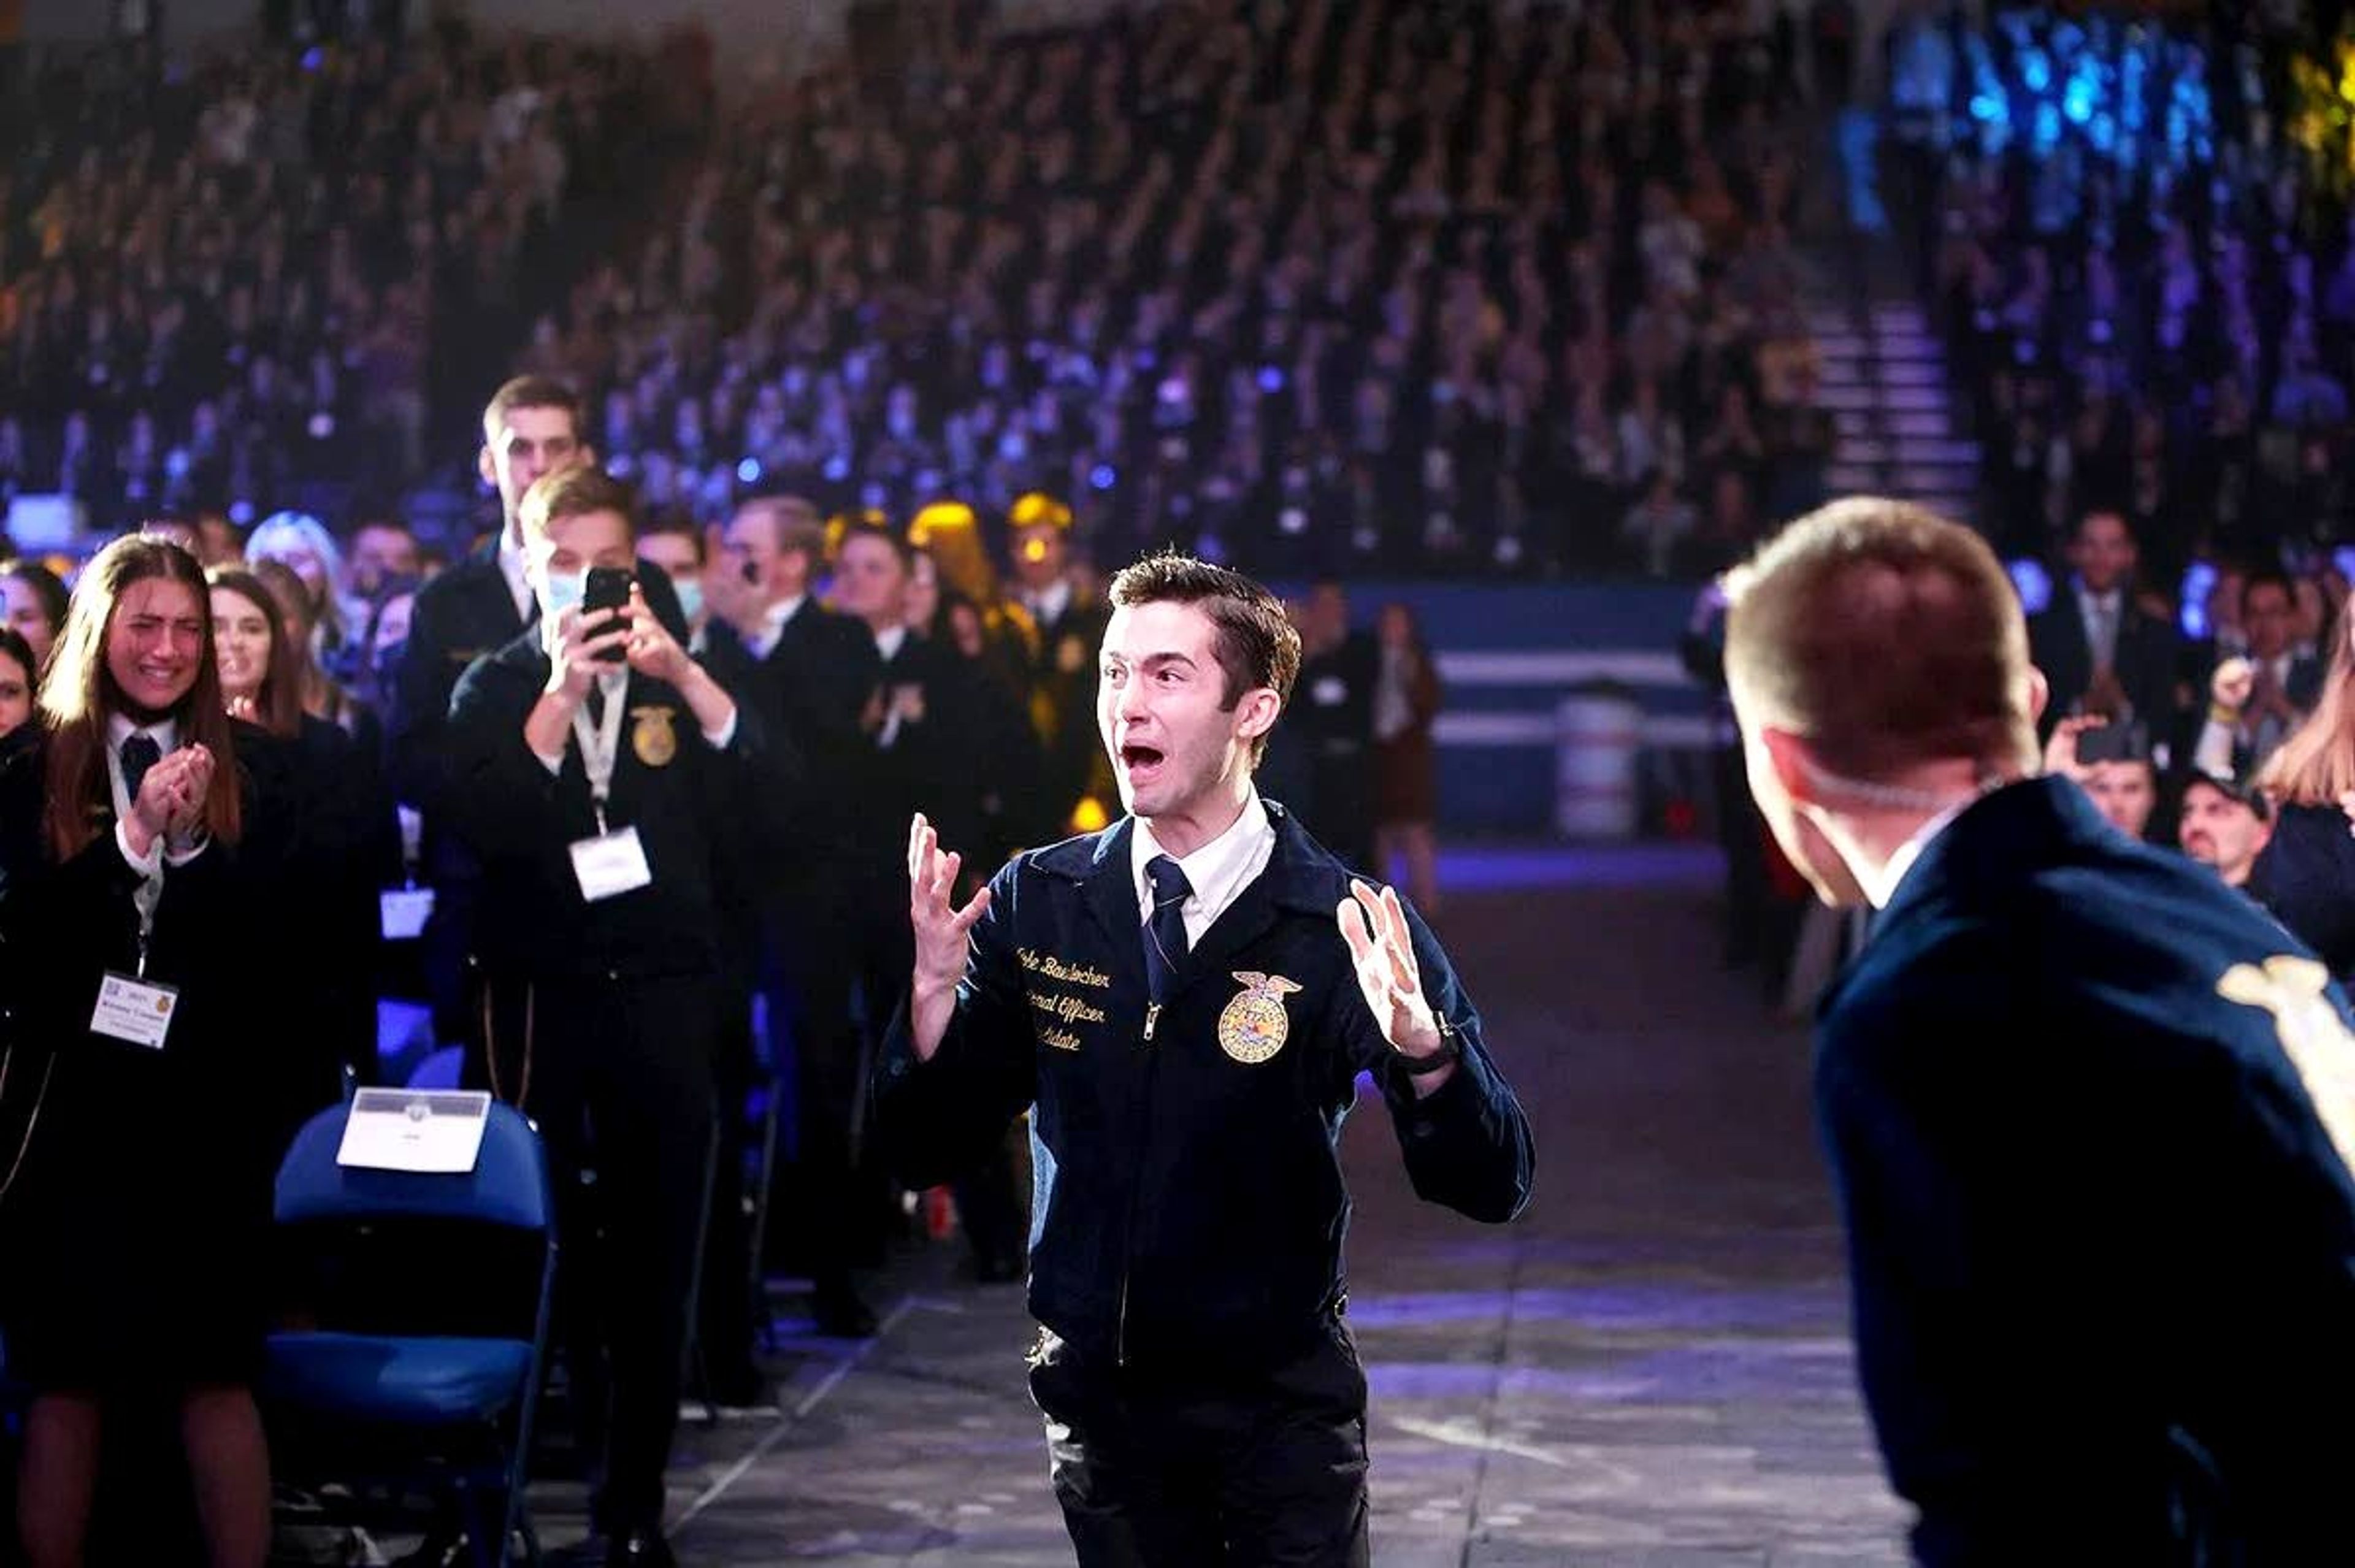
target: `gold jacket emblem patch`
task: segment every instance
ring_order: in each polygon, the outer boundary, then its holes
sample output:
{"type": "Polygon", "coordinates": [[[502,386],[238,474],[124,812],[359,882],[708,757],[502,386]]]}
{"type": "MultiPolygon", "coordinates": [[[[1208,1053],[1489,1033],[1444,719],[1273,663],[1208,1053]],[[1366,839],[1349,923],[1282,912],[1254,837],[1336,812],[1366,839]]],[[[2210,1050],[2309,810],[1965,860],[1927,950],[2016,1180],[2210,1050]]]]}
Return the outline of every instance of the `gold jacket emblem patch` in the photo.
{"type": "Polygon", "coordinates": [[[2280,954],[2264,959],[2263,966],[2241,963],[2227,970],[2217,982],[2216,992],[2223,999],[2264,1009],[2273,1015],[2279,1042],[2308,1093],[2322,1125],[2343,1160],[2355,1169],[2355,1041],[2326,992],[2331,976],[2321,963],[2280,954]]]}
{"type": "Polygon", "coordinates": [[[1269,1061],[1281,1050],[1288,1036],[1288,1017],[1282,997],[1304,987],[1286,977],[1239,970],[1231,975],[1244,989],[1225,1007],[1217,1024],[1219,1044],[1228,1056],[1239,1062],[1252,1066],[1269,1061]]]}
{"type": "Polygon", "coordinates": [[[677,752],[677,739],[673,720],[674,709],[667,705],[642,706],[631,709],[633,751],[639,762],[649,767],[662,767],[671,763],[677,752]]]}

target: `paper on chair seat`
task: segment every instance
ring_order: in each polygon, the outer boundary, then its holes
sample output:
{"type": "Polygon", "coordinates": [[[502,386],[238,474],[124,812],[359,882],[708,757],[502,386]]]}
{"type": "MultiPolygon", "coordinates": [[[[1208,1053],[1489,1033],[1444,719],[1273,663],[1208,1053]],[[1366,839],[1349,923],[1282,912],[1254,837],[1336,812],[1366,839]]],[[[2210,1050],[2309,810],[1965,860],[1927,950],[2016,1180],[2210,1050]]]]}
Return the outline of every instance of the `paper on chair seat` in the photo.
{"type": "Polygon", "coordinates": [[[417,1091],[392,1089],[360,1089],[356,1095],[337,1156],[338,1166],[418,1173],[461,1174],[474,1170],[485,1133],[491,1095],[480,1091],[417,1091]]]}

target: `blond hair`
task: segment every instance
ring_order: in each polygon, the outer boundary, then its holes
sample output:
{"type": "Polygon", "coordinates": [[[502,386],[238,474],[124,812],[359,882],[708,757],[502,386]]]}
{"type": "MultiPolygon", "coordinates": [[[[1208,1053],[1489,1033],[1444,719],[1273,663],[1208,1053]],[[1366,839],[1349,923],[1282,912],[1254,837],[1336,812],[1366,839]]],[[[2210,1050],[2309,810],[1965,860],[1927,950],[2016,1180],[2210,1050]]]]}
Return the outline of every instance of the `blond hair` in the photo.
{"type": "Polygon", "coordinates": [[[2340,610],[2328,669],[2320,696],[2309,717],[2280,744],[2260,771],[2256,784],[2277,804],[2337,806],[2342,795],[2355,789],[2355,598],[2340,610]]]}

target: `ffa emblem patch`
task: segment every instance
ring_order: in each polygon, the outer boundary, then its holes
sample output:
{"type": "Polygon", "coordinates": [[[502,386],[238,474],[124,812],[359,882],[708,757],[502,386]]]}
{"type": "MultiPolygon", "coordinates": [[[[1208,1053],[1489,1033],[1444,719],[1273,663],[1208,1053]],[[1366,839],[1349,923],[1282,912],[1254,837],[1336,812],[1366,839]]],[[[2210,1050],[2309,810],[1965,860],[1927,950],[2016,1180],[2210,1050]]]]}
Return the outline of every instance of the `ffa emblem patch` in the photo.
{"type": "Polygon", "coordinates": [[[1226,1006],[1217,1023],[1219,1045],[1231,1059],[1250,1066],[1269,1061],[1280,1051],[1288,1037],[1288,1017],[1282,999],[1285,995],[1301,990],[1303,987],[1283,976],[1240,971],[1231,973],[1243,990],[1226,1006]]]}
{"type": "Polygon", "coordinates": [[[636,758],[647,767],[662,767],[671,763],[677,755],[677,741],[673,720],[674,709],[668,706],[647,706],[633,709],[632,747],[636,758]]]}
{"type": "Polygon", "coordinates": [[[1078,636],[1066,636],[1060,641],[1057,651],[1057,661],[1060,670],[1066,675],[1078,673],[1087,662],[1088,652],[1084,643],[1078,636]]]}
{"type": "Polygon", "coordinates": [[[2323,1125],[2343,1161],[2355,1169],[2355,1039],[2325,992],[2330,977],[2325,965],[2312,960],[2286,955],[2268,957],[2262,966],[2247,964],[2232,965],[2219,980],[2215,990],[2223,999],[2263,1008],[2273,1015],[2279,1042],[2299,1077],[2323,1125]]]}

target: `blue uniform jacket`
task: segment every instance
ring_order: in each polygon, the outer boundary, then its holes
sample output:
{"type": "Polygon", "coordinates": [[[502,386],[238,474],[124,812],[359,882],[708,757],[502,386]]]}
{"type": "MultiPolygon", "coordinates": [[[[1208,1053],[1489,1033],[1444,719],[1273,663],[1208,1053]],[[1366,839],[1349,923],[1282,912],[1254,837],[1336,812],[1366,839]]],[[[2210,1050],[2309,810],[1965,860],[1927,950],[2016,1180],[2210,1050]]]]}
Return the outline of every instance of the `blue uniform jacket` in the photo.
{"type": "Polygon", "coordinates": [[[1085,1354],[1163,1369],[1270,1364],[1301,1349],[1344,1306],[1342,1244],[1349,1208],[1337,1147],[1359,1071],[1371,1070],[1390,1108],[1416,1192],[1480,1221],[1504,1222],[1526,1206],[1533,1163],[1528,1122],[1484,1045],[1478,1019],[1439,945],[1417,916],[1409,915],[1426,998],[1461,1030],[1465,1061],[1448,1083],[1419,1102],[1363,999],[1335,914],[1348,874],[1279,805],[1267,803],[1277,837],[1270,864],[1201,936],[1146,1035],[1146,985],[1128,822],[1018,857],[996,875],[990,909],[975,928],[952,1026],[931,1061],[915,1059],[902,1012],[877,1069],[876,1129],[892,1168],[913,1188],[945,1182],[980,1160],[1024,1106],[1034,1106],[1030,1311],[1085,1354]]]}
{"type": "Polygon", "coordinates": [[[1998,789],[1964,810],[1904,877],[1857,962],[1825,1000],[1816,1071],[1819,1111],[1849,1223],[1860,1377],[1893,1487],[1921,1510],[1913,1548],[1923,1564],[2298,1564],[2355,1562],[2355,1519],[2345,1494],[2355,1466],[2355,1188],[2341,1153],[2355,1125],[2355,1054],[2343,998],[2308,953],[2248,901],[2187,859],[2126,842],[2067,781],[2043,778],[1998,789]]]}

